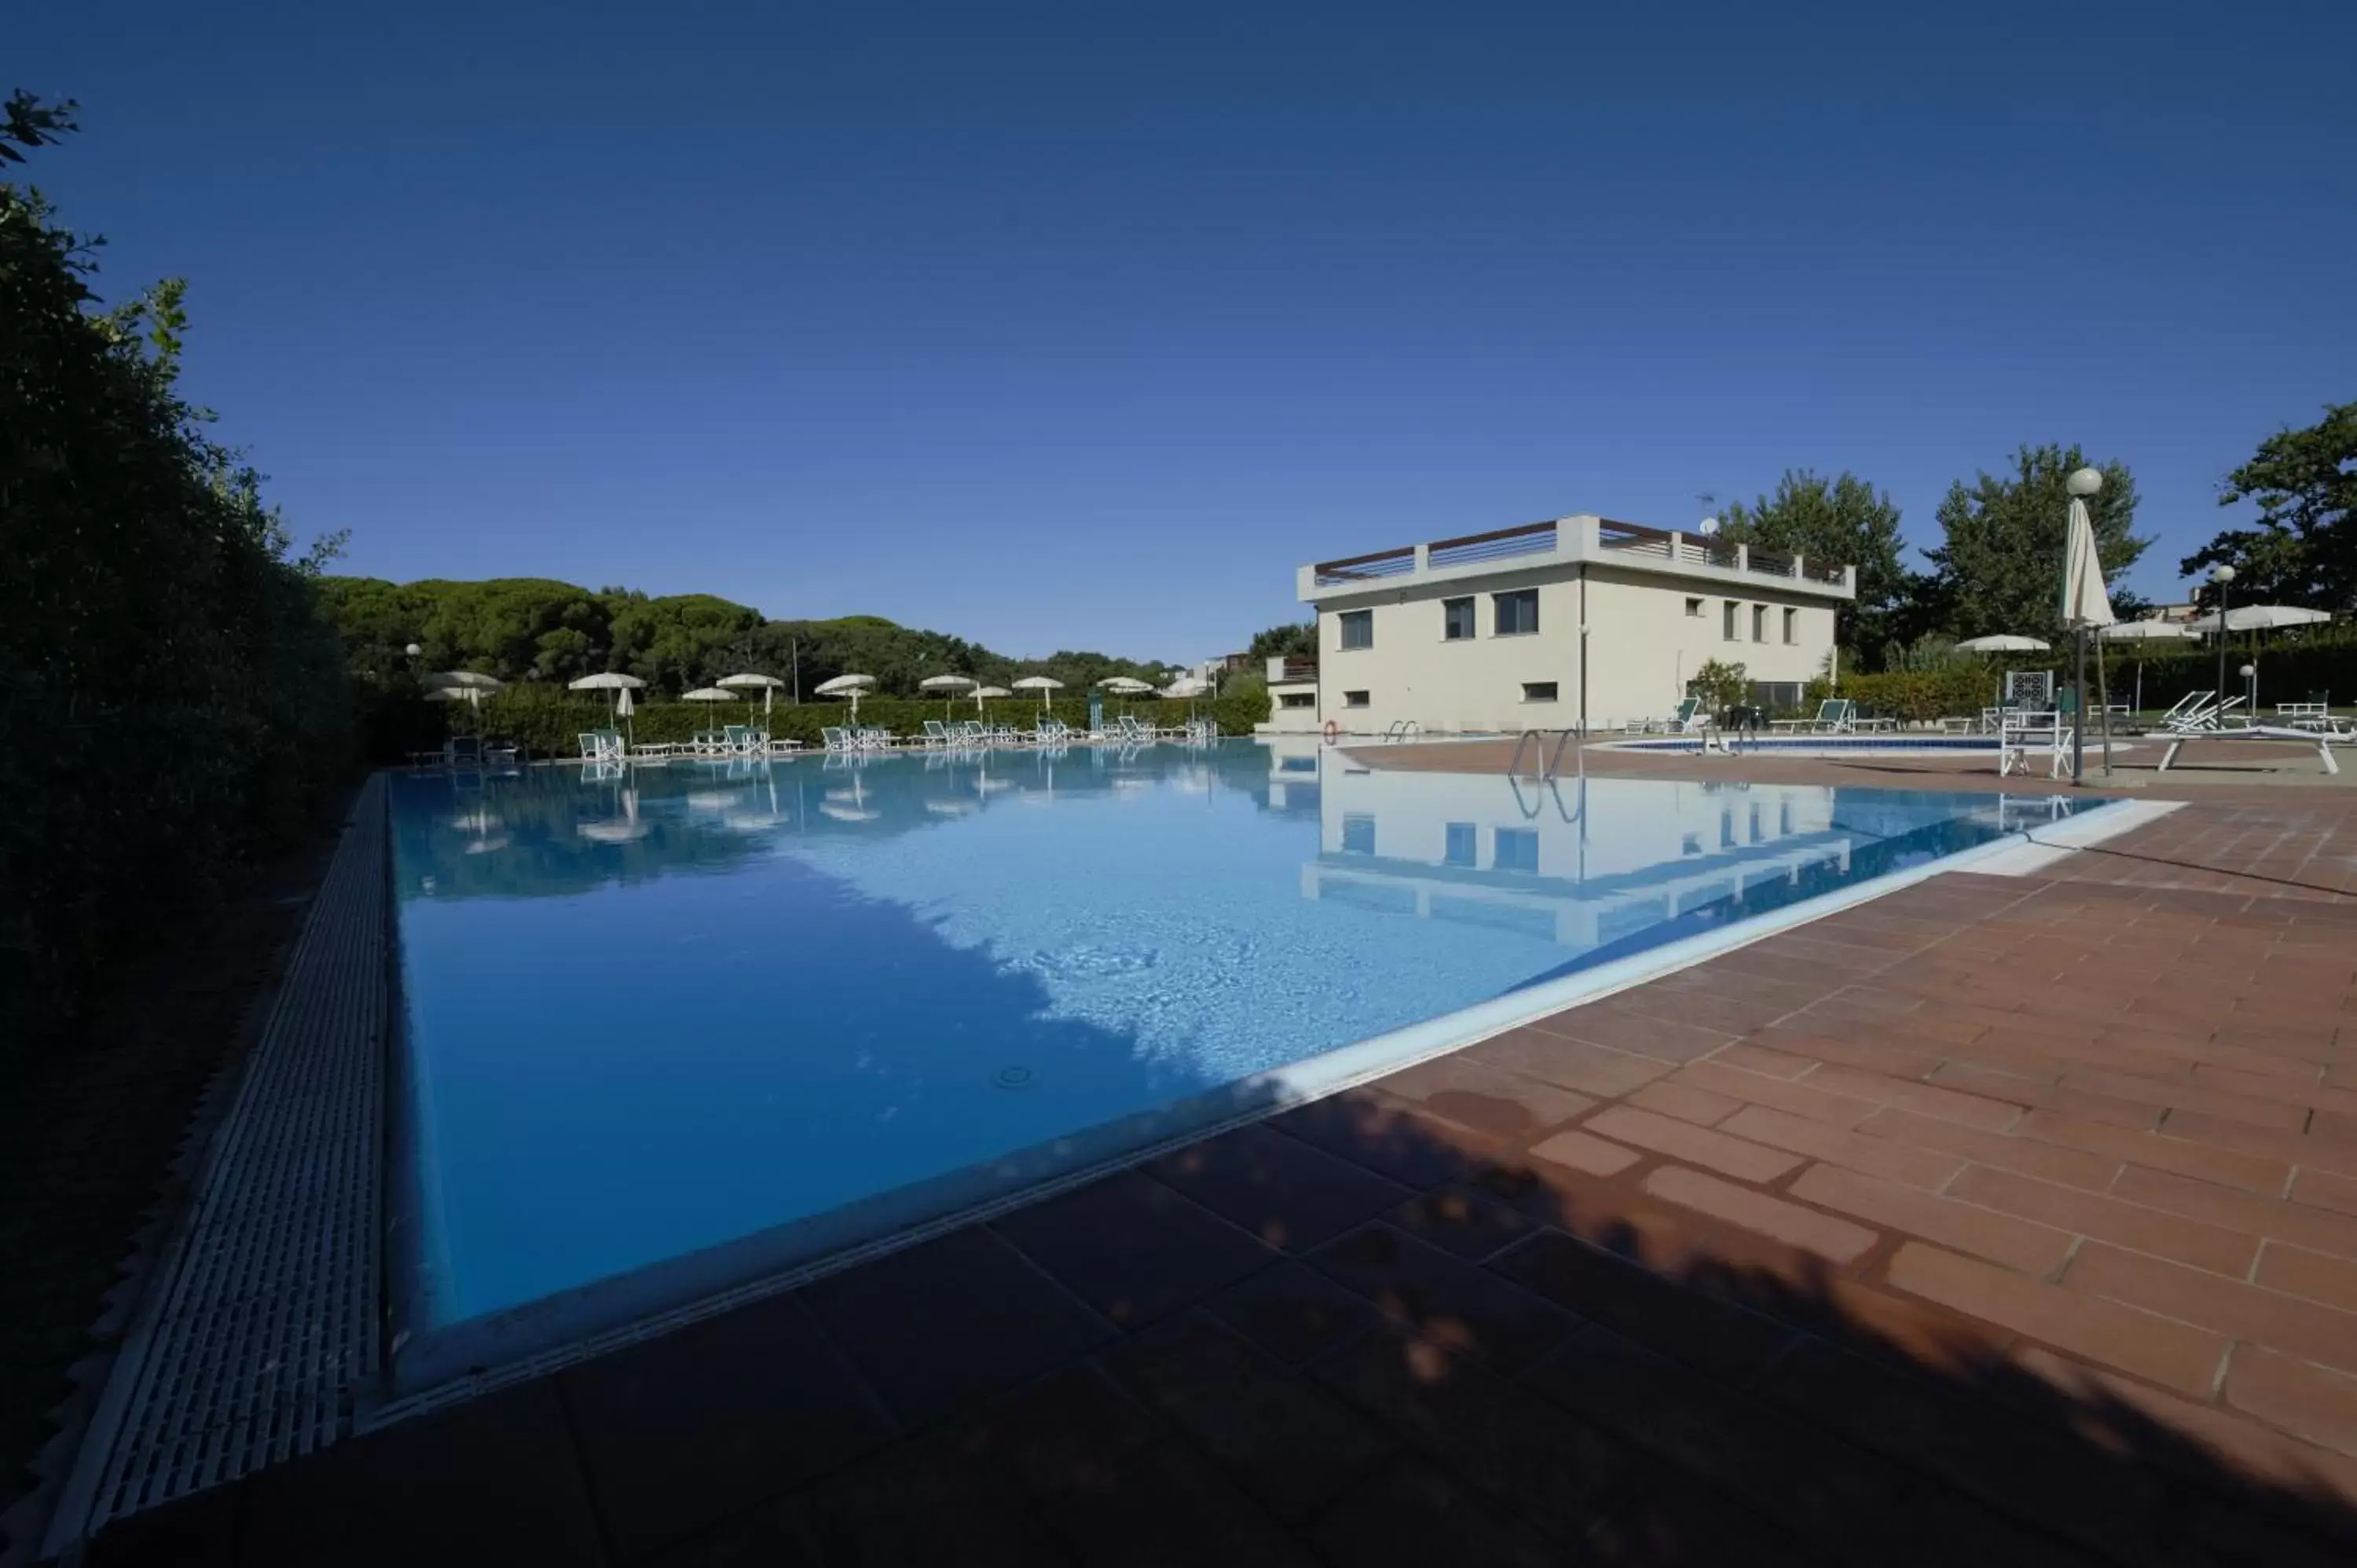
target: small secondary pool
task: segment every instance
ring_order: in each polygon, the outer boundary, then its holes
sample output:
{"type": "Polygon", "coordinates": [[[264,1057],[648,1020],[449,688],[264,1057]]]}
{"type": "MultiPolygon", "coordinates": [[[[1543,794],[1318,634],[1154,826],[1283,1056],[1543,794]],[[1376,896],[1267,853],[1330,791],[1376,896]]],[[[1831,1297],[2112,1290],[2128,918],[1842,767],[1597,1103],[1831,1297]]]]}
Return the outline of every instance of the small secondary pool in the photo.
{"type": "Polygon", "coordinates": [[[409,773],[391,781],[404,1041],[396,1148],[408,1168],[394,1221],[397,1329],[418,1378],[450,1376],[818,1257],[1297,1092],[1267,1075],[1474,1006],[1559,993],[1562,977],[2055,821],[2074,804],[2057,798],[1616,779],[1540,787],[1502,777],[1356,769],[1330,751],[1223,746],[534,768],[507,777],[409,773]]]}

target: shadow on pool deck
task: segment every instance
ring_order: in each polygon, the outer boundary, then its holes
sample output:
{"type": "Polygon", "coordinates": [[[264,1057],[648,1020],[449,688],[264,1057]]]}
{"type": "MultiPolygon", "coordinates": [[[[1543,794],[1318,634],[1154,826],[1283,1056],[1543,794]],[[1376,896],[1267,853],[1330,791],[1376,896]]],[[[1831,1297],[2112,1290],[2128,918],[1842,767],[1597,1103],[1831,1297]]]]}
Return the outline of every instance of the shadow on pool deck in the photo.
{"type": "MultiPolygon", "coordinates": [[[[145,1563],[2347,1563],[2357,1544],[2357,904],[2310,896],[1949,875],[1609,999],[669,1335],[119,1523],[92,1544],[100,1566],[145,1563]]],[[[2224,808],[2188,810],[2130,836],[2223,879],[2325,864],[2348,840],[2224,808]]]]}

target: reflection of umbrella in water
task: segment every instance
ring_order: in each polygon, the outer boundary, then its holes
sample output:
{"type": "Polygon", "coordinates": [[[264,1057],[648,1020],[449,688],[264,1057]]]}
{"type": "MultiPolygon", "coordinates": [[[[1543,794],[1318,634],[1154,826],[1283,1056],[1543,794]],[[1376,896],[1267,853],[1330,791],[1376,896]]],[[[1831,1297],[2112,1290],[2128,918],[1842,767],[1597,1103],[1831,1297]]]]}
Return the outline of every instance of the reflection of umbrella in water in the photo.
{"type": "Polygon", "coordinates": [[[858,703],[862,692],[877,685],[875,676],[857,673],[844,673],[823,682],[813,689],[816,695],[834,697],[845,696],[849,698],[853,723],[856,724],[858,703]]]}
{"type": "Polygon", "coordinates": [[[1018,679],[1013,682],[1013,688],[1017,691],[1037,690],[1040,694],[1041,714],[1047,714],[1049,701],[1049,693],[1063,689],[1063,682],[1048,676],[1040,675],[1018,679]]]}
{"type": "Polygon", "coordinates": [[[976,802],[962,799],[928,800],[925,803],[925,809],[929,813],[946,816],[963,816],[972,814],[979,809],[976,802]]]}

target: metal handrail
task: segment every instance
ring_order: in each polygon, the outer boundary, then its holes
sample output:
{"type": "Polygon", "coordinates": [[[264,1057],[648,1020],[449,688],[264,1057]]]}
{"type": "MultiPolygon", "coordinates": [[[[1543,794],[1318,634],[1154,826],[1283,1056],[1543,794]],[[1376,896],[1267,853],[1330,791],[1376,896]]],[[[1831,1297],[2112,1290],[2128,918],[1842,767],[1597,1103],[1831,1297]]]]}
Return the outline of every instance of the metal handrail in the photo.
{"type": "MultiPolygon", "coordinates": [[[[1528,728],[1521,733],[1506,770],[1510,780],[1518,778],[1520,761],[1523,746],[1533,743],[1543,744],[1543,732],[1535,728],[1528,728]]],[[[1543,770],[1539,777],[1543,779],[1545,776],[1543,770]]]]}

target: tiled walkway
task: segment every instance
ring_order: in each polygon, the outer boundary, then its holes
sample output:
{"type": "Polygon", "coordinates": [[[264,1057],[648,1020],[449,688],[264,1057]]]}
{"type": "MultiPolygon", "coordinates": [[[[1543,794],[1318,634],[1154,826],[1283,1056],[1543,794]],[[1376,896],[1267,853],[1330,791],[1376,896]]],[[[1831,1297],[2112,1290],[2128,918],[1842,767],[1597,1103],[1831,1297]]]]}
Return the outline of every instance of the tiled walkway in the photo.
{"type": "Polygon", "coordinates": [[[95,1543],[96,1563],[2348,1563],[2357,1552],[2357,904],[2339,897],[2357,863],[2357,796],[2276,790],[2262,803],[2207,800],[2038,880],[1950,875],[1105,1181],[563,1373],[125,1522],[95,1543]]]}

